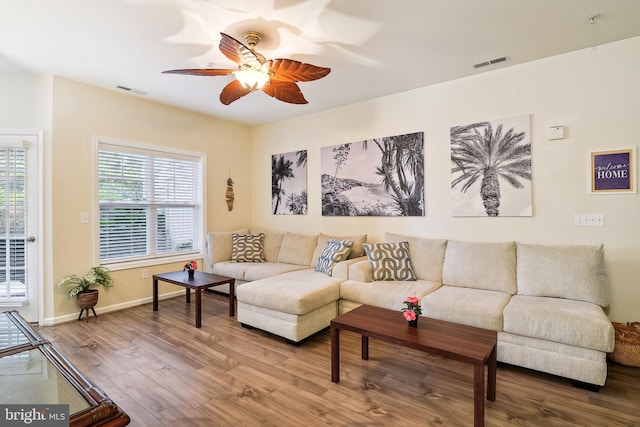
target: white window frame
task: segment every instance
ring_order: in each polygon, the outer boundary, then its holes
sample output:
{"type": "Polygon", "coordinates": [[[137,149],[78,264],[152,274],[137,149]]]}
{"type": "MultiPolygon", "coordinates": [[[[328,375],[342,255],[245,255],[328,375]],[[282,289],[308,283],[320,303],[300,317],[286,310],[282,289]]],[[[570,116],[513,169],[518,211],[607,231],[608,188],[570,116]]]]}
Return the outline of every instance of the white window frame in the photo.
{"type": "Polygon", "coordinates": [[[206,204],[205,200],[206,190],[206,157],[205,153],[143,143],[116,139],[98,136],[94,138],[94,159],[95,181],[94,192],[96,213],[95,218],[95,257],[99,264],[107,267],[112,270],[118,270],[164,264],[194,259],[203,258],[206,223],[206,204]],[[194,247],[192,251],[187,251],[176,254],[148,254],[144,256],[128,259],[100,260],[100,208],[99,185],[99,152],[102,147],[117,148],[121,147],[123,151],[133,153],[137,151],[144,155],[174,158],[182,158],[199,161],[201,165],[201,172],[202,182],[200,186],[201,191],[195,227],[195,236],[194,247]]]}

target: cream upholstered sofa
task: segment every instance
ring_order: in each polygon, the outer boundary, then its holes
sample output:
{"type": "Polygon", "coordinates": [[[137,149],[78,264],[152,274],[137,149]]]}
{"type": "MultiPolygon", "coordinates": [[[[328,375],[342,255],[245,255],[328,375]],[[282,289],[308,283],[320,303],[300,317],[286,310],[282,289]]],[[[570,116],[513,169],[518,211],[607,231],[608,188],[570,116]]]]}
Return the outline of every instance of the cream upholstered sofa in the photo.
{"type": "Polygon", "coordinates": [[[424,316],[498,331],[498,361],[550,373],[595,386],[604,385],[607,376],[606,353],[613,351],[614,330],[603,309],[609,305],[609,293],[602,246],[556,245],[539,245],[511,242],[467,242],[385,233],[384,243],[390,244],[393,253],[379,256],[380,263],[376,265],[375,250],[378,245],[366,243],[366,236],[356,236],[350,259],[335,264],[331,275],[315,271],[314,267],[331,235],[308,236],[290,233],[265,233],[263,242],[265,262],[232,262],[232,233],[209,233],[207,244],[211,271],[237,278],[238,319],[243,325],[257,328],[276,334],[296,343],[328,326],[333,318],[362,304],[400,310],[406,297],[415,295],[421,299],[424,316]],[[366,245],[371,259],[361,256],[366,245]],[[404,276],[409,268],[413,277],[404,276]],[[372,280],[381,274],[384,280],[372,280]]]}
{"type": "Polygon", "coordinates": [[[411,262],[417,280],[373,281],[372,274],[375,264],[368,261],[355,263],[349,267],[349,279],[340,284],[339,314],[362,303],[400,310],[405,297],[415,294],[421,299],[424,316],[498,331],[498,347],[497,356],[499,361],[562,376],[587,385],[601,386],[605,383],[607,374],[606,355],[614,349],[614,330],[604,310],[609,304],[609,292],[602,246],[558,245],[539,245],[511,242],[467,242],[423,238],[387,233],[384,240],[389,243],[408,242],[411,262]]]}
{"type": "MultiPolygon", "coordinates": [[[[364,250],[362,245],[366,240],[366,235],[351,236],[307,235],[292,233],[254,232],[252,236],[263,235],[261,246],[263,258],[252,258],[252,254],[239,261],[234,254],[239,245],[233,241],[249,235],[249,229],[241,229],[234,232],[209,232],[207,238],[207,269],[214,273],[236,278],[237,319],[243,326],[257,328],[283,337],[292,343],[299,343],[311,335],[329,326],[331,320],[337,316],[337,302],[339,298],[339,284],[347,278],[349,264],[363,259],[364,250]],[[324,271],[316,271],[323,254],[331,239],[343,242],[353,242],[346,252],[347,259],[323,265],[324,271]]],[[[228,288],[220,290],[228,292],[228,288]]]]}

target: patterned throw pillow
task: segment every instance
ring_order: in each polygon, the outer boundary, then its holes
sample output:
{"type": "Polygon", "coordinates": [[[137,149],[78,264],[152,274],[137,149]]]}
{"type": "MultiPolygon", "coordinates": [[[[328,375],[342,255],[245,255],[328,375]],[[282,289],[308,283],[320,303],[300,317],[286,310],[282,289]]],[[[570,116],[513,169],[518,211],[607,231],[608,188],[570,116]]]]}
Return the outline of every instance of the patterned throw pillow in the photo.
{"type": "Polygon", "coordinates": [[[254,234],[240,234],[232,233],[232,249],[231,262],[265,262],[264,251],[264,233],[254,234]]]}
{"type": "Polygon", "coordinates": [[[364,243],[363,246],[372,268],[372,281],[390,281],[394,280],[401,281],[415,281],[416,277],[412,267],[409,252],[409,245],[407,241],[395,243],[364,243]]]}
{"type": "Polygon", "coordinates": [[[332,275],[332,271],[337,262],[346,260],[355,241],[350,240],[344,240],[342,241],[334,239],[329,239],[318,260],[315,270],[326,274],[330,276],[332,275]]]}

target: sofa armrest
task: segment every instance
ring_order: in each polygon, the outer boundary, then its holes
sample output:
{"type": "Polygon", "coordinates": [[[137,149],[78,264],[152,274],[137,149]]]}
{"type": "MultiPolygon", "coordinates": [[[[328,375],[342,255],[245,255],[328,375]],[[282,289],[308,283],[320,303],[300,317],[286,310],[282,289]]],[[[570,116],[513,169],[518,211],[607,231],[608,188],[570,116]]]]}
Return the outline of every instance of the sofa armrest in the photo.
{"type": "Polygon", "coordinates": [[[372,276],[371,265],[366,256],[356,259],[360,261],[354,263],[349,266],[348,277],[349,280],[353,280],[361,282],[372,282],[372,276]]]}
{"type": "Polygon", "coordinates": [[[345,260],[337,263],[333,268],[332,272],[332,276],[337,278],[348,279],[350,278],[350,266],[363,260],[367,259],[366,255],[361,257],[358,257],[350,259],[345,260]]]}

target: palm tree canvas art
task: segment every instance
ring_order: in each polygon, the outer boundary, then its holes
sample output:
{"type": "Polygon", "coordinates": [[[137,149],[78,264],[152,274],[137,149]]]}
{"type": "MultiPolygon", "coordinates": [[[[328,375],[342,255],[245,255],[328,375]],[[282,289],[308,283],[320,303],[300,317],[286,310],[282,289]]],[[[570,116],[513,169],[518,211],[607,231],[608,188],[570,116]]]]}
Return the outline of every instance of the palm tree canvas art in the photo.
{"type": "Polygon", "coordinates": [[[357,142],[321,148],[321,161],[322,211],[323,216],[424,216],[424,165],[423,132],[378,138],[357,142]]]}
{"type": "Polygon", "coordinates": [[[301,150],[282,154],[272,155],[272,214],[287,214],[302,215],[307,214],[307,150],[301,150]]]}
{"type": "Polygon", "coordinates": [[[452,212],[454,216],[532,216],[531,187],[531,163],[530,116],[526,115],[500,120],[474,123],[462,126],[451,127],[451,168],[452,212]]]}

